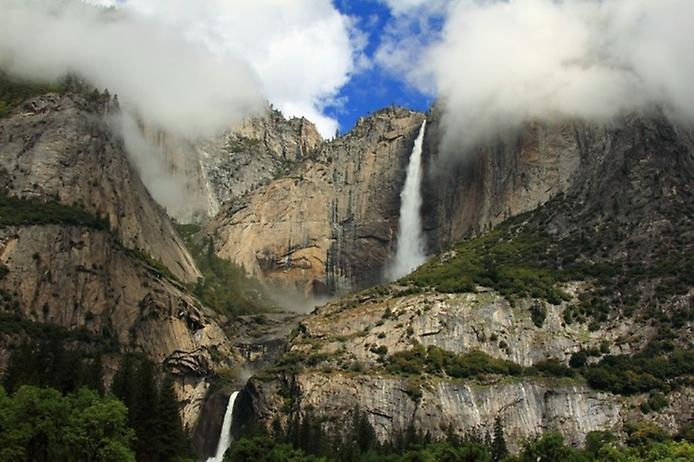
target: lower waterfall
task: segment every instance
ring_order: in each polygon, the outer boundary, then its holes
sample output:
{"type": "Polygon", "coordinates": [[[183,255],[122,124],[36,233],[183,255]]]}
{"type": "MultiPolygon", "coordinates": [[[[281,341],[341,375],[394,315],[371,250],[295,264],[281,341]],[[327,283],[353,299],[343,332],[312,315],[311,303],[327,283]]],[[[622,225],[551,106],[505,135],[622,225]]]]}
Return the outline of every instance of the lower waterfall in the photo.
{"type": "Polygon", "coordinates": [[[235,391],[230,395],[221,430],[215,456],[208,458],[206,462],[222,462],[225,452],[229,447],[231,442],[231,438],[230,434],[233,415],[233,410],[235,401],[239,392],[235,391]]]}

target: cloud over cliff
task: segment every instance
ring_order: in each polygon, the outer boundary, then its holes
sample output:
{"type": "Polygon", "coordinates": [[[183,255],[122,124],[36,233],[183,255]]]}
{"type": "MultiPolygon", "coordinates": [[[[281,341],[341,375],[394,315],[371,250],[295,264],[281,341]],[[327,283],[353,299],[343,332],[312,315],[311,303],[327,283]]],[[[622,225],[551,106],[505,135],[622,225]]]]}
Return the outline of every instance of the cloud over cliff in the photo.
{"type": "Polygon", "coordinates": [[[694,122],[694,55],[691,51],[694,35],[694,2],[687,0],[517,0],[499,1],[459,0],[451,5],[440,39],[429,45],[420,60],[410,68],[409,77],[415,82],[433,82],[444,109],[445,149],[457,149],[473,144],[498,131],[532,119],[579,118],[606,120],[626,111],[646,109],[656,104],[680,119],[694,122]]]}
{"type": "Polygon", "coordinates": [[[90,0],[95,3],[116,6],[121,10],[168,26],[192,42],[204,45],[205,49],[224,60],[228,57],[242,59],[256,74],[263,93],[267,99],[289,116],[305,116],[314,122],[323,136],[333,136],[338,125],[335,119],[325,115],[325,108],[336,104],[339,91],[348,81],[360,56],[360,35],[351,18],[340,13],[329,0],[143,0],[90,0]]]}
{"type": "Polygon", "coordinates": [[[222,60],[176,34],[169,28],[122,12],[93,7],[74,2],[35,0],[1,0],[3,13],[0,17],[0,66],[18,75],[46,80],[56,79],[69,72],[78,73],[99,88],[106,88],[119,95],[123,103],[134,105],[143,117],[169,130],[188,135],[207,134],[223,127],[252,110],[262,107],[261,87],[251,68],[242,59],[229,57],[222,60]]]}
{"type": "Polygon", "coordinates": [[[289,115],[306,116],[315,121],[324,136],[334,134],[338,122],[324,115],[324,107],[334,104],[339,90],[348,80],[359,52],[357,34],[349,18],[339,13],[328,0],[294,0],[287,2],[272,0],[236,1],[212,0],[197,1],[175,0],[89,0],[94,6],[75,0],[0,0],[0,66],[20,75],[51,80],[69,71],[80,74],[96,85],[118,93],[122,101],[135,105],[144,117],[180,135],[207,134],[225,127],[241,116],[262,106],[265,98],[289,115]]]}

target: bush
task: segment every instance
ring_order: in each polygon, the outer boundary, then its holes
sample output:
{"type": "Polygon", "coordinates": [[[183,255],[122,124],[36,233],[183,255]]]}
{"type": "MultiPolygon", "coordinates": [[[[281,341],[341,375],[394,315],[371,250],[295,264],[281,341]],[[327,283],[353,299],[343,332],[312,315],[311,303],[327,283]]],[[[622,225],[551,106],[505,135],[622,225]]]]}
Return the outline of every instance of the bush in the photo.
{"type": "Polygon", "coordinates": [[[473,377],[484,374],[519,375],[523,372],[523,368],[517,364],[511,361],[495,358],[483,352],[475,350],[470,352],[457,354],[432,345],[426,349],[420,344],[416,344],[411,350],[398,352],[389,357],[386,368],[390,372],[400,374],[420,374],[424,373],[439,374],[444,373],[450,377],[459,378],[473,377]]]}
{"type": "Polygon", "coordinates": [[[541,328],[543,325],[546,318],[547,310],[543,305],[539,304],[535,304],[530,308],[531,314],[531,318],[536,327],[541,328]]]}

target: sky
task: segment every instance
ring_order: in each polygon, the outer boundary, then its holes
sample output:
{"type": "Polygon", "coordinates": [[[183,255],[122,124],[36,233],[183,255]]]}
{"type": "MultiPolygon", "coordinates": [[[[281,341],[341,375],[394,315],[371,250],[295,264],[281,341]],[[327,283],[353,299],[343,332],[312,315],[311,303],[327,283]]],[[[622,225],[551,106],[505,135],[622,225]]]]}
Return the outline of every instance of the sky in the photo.
{"type": "MultiPolygon", "coordinates": [[[[423,89],[404,78],[401,69],[396,69],[385,59],[389,55],[387,48],[406,36],[415,36],[430,43],[440,30],[443,24],[441,16],[426,17],[433,30],[424,30],[407,18],[403,18],[403,13],[409,13],[417,9],[418,2],[409,2],[413,6],[412,10],[402,8],[407,0],[386,2],[371,0],[338,0],[334,4],[341,13],[354,17],[357,25],[364,35],[364,43],[363,52],[366,62],[362,68],[355,72],[345,86],[340,89],[340,96],[345,104],[326,107],[326,113],[338,120],[341,131],[349,130],[355,123],[358,118],[385,107],[395,105],[426,112],[434,100],[433,92],[423,89]]],[[[416,57],[403,57],[401,59],[414,62],[416,57]]]]}
{"type": "Polygon", "coordinates": [[[119,94],[122,105],[133,107],[141,116],[164,129],[187,136],[206,136],[229,127],[241,117],[261,111],[267,101],[288,116],[303,116],[314,122],[325,139],[349,130],[358,118],[392,103],[425,112],[435,100],[442,107],[443,145],[448,150],[463,150],[502,129],[512,128],[528,120],[570,118],[608,120],[626,111],[642,110],[657,105],[678,119],[694,123],[694,54],[690,51],[694,38],[694,0],[0,0],[0,67],[20,76],[52,80],[67,72],[76,72],[98,86],[119,94]]]}

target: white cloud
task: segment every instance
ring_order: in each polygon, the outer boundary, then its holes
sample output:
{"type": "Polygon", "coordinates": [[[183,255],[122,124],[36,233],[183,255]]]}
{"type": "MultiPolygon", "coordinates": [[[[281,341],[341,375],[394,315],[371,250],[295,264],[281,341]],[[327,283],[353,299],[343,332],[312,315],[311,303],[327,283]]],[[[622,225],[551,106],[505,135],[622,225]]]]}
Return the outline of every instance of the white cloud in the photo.
{"type": "Polygon", "coordinates": [[[379,46],[374,55],[374,61],[384,71],[396,76],[403,77],[405,81],[418,87],[428,93],[432,93],[436,90],[427,79],[430,76],[423,76],[412,67],[418,62],[425,49],[440,38],[440,23],[445,18],[453,0],[379,0],[388,7],[392,16],[381,33],[379,46]]]}
{"type": "Polygon", "coordinates": [[[120,12],[110,11],[71,1],[27,0],[0,0],[0,67],[22,76],[53,81],[69,72],[76,72],[100,88],[107,88],[119,95],[122,103],[135,106],[140,114],[150,122],[176,133],[191,136],[207,134],[226,127],[251,111],[262,108],[261,86],[252,70],[242,59],[230,55],[222,59],[212,55],[202,47],[191,43],[160,24],[120,12]]]}
{"type": "Polygon", "coordinates": [[[392,15],[397,16],[408,15],[414,12],[430,14],[442,14],[448,6],[453,0],[379,0],[383,3],[390,9],[392,15]]]}
{"type": "Polygon", "coordinates": [[[434,82],[444,107],[445,147],[462,146],[476,142],[495,131],[532,119],[567,118],[609,119],[625,111],[645,109],[656,103],[680,118],[694,123],[694,55],[690,52],[694,39],[694,3],[690,0],[516,0],[483,2],[470,0],[460,0],[453,7],[444,28],[441,41],[430,46],[422,59],[409,69],[410,75],[434,82]]]}
{"type": "Polygon", "coordinates": [[[305,116],[317,122],[323,136],[333,136],[337,127],[337,121],[324,115],[324,109],[332,103],[355,70],[355,64],[360,58],[363,40],[350,18],[339,13],[329,0],[233,0],[208,0],[192,2],[188,0],[128,0],[120,5],[124,9],[167,24],[183,32],[188,39],[203,43],[223,60],[228,56],[239,56],[249,63],[259,77],[264,93],[270,101],[288,115],[305,116]]]}
{"type": "Polygon", "coordinates": [[[329,0],[84,0],[92,4],[117,8],[108,15],[73,2],[42,0],[0,0],[3,11],[0,22],[0,63],[27,74],[57,75],[67,68],[78,71],[99,86],[108,87],[136,103],[142,113],[178,133],[200,132],[202,128],[218,128],[223,118],[226,125],[241,112],[256,106],[261,94],[288,115],[306,116],[318,122],[321,133],[326,137],[335,134],[338,122],[324,114],[326,107],[332,104],[362,58],[364,42],[352,19],[339,13],[329,0]]]}

